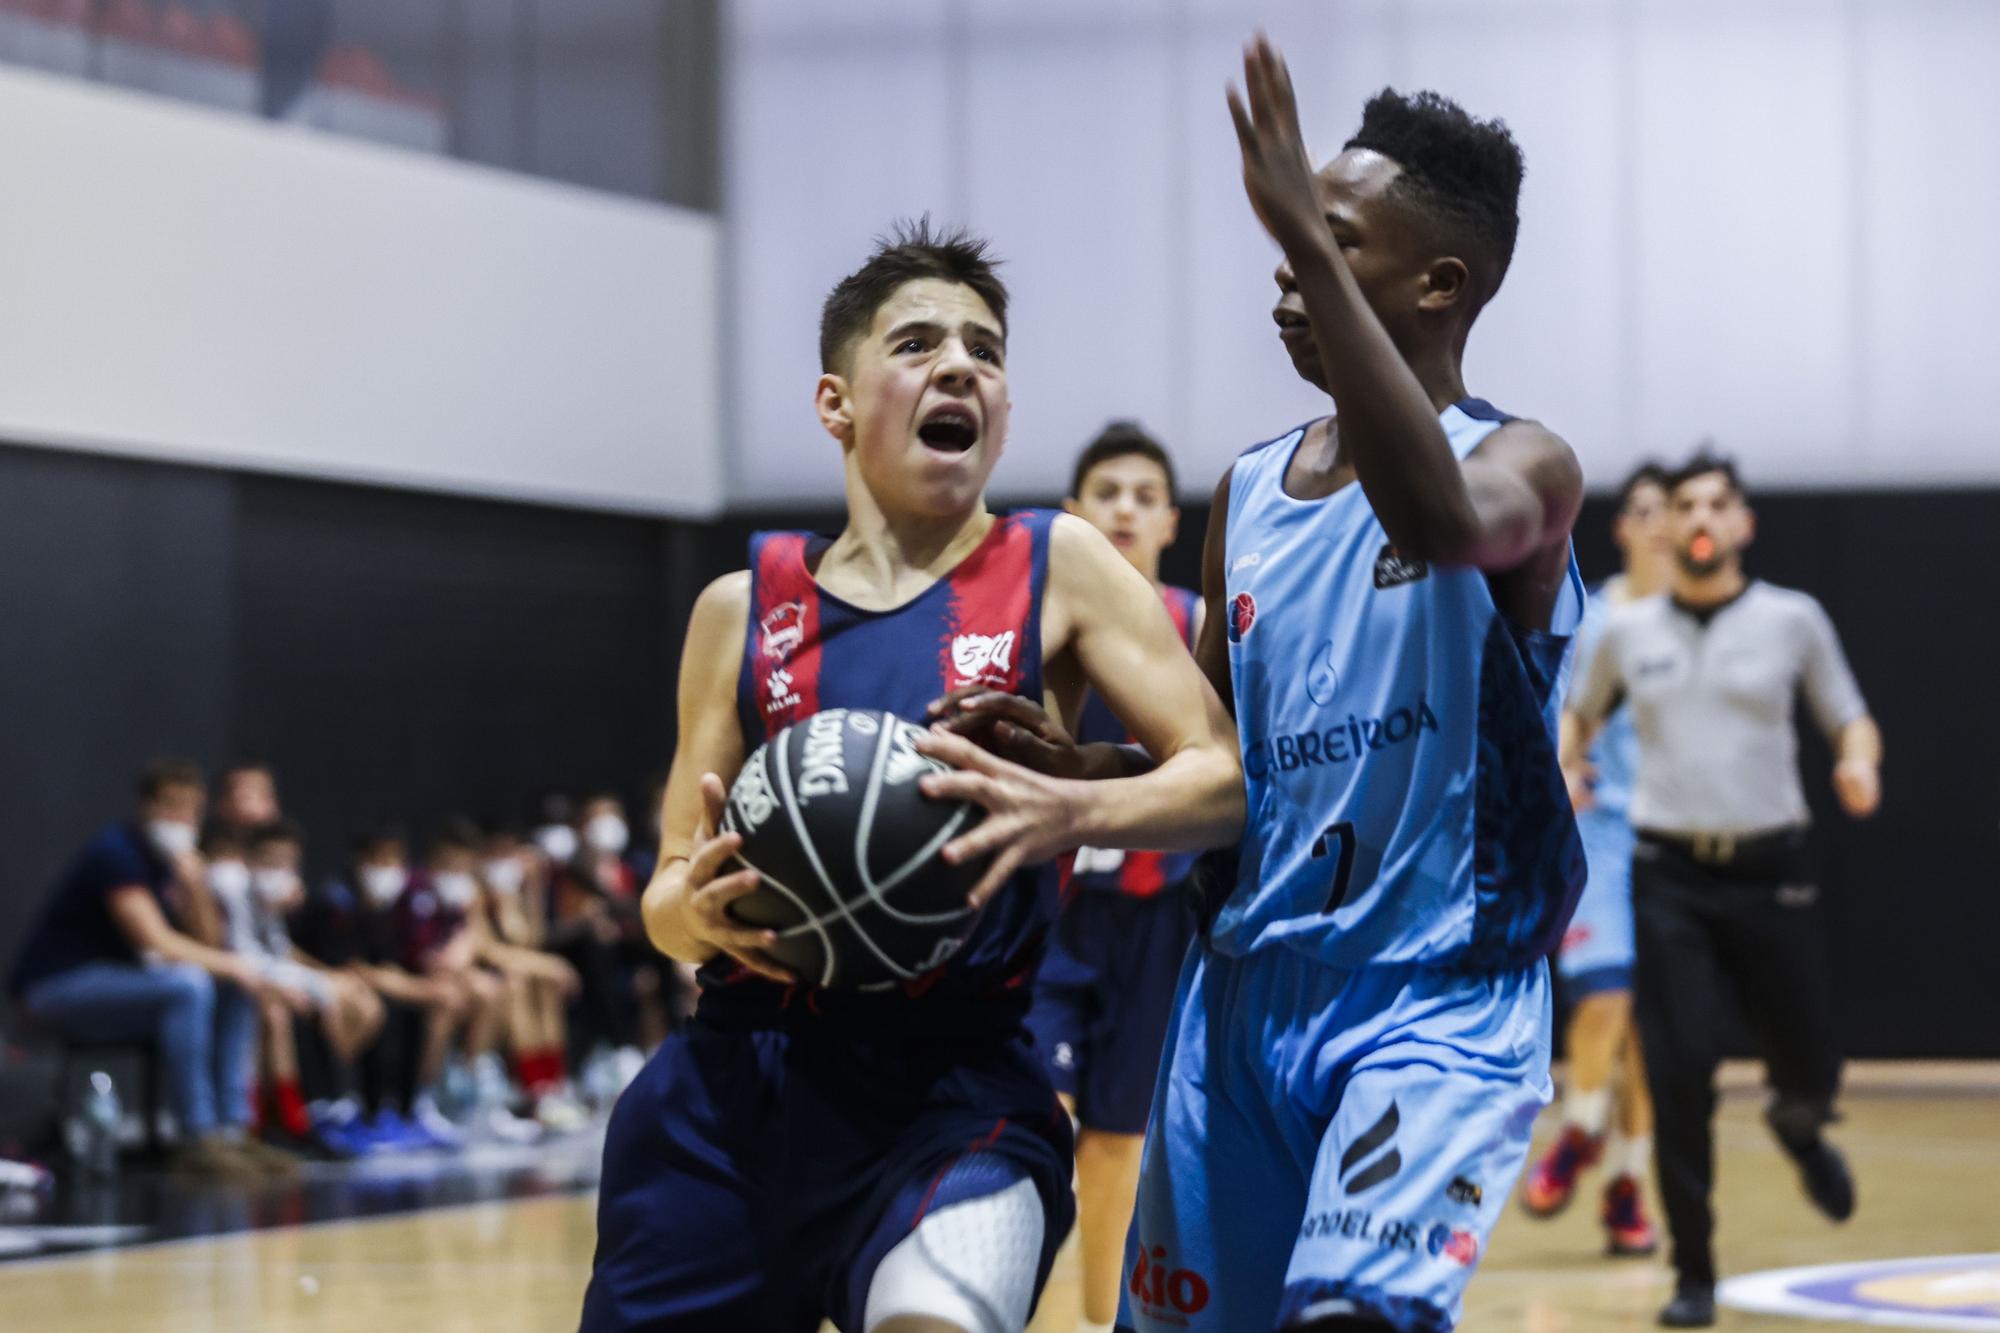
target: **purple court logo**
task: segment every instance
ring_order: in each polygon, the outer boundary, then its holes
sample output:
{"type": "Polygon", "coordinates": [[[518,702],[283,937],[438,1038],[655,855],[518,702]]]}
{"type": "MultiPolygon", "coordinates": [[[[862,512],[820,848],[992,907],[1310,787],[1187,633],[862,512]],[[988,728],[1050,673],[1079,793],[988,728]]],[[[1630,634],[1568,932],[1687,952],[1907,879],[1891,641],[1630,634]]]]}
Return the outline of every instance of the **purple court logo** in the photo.
{"type": "Polygon", "coordinates": [[[2000,1253],[1885,1260],[1789,1269],[1747,1275],[1726,1280],[1717,1291],[1720,1304],[1739,1310],[1809,1319],[1835,1320],[1900,1329],[1939,1329],[2000,1332],[2000,1253]]]}
{"type": "Polygon", "coordinates": [[[1236,595],[1231,605],[1228,626],[1228,638],[1231,643],[1240,643],[1249,633],[1255,620],[1257,609],[1255,600],[1250,592],[1244,591],[1236,595]]]}

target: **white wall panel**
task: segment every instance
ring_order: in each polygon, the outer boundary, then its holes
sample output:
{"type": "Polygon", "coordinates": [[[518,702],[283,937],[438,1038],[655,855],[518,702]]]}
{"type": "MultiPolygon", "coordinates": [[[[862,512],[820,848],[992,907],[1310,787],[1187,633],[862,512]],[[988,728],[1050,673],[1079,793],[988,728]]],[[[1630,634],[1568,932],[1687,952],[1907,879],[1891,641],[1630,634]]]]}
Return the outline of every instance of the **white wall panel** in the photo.
{"type": "Polygon", "coordinates": [[[9,184],[0,245],[0,439],[642,512],[704,514],[721,507],[719,361],[715,337],[718,224],[710,217],[299,131],[65,78],[0,68],[0,177],[9,184]]]}
{"type": "Polygon", "coordinates": [[[738,239],[735,409],[744,424],[735,495],[747,501],[833,493],[810,477],[810,379],[789,346],[808,345],[819,298],[888,217],[926,207],[991,233],[1017,292],[1014,441],[995,483],[1002,496],[1059,490],[1076,446],[1106,417],[1141,416],[1179,450],[1187,493],[1203,494],[1236,451],[1318,410],[1317,396],[1295,379],[1268,322],[1276,255],[1246,207],[1221,92],[1248,33],[1264,24],[1292,55],[1308,140],[1320,156],[1336,151],[1376,88],[1432,86],[1512,125],[1529,159],[1516,264],[1468,349],[1468,385],[1506,407],[1543,418],[1577,445],[1592,483],[1605,488],[1644,454],[1676,454],[1708,436],[1741,457],[1753,484],[1812,486],[2000,479],[2000,428],[1966,388],[1986,377],[2000,272],[1977,257],[2000,226],[2000,85],[1989,68],[2000,43],[2000,4],[1954,0],[1120,0],[1114,5],[869,2],[835,9],[756,0],[738,18],[731,224],[738,239]],[[816,200],[813,226],[782,210],[804,194],[816,200]],[[881,117],[920,107],[890,131],[881,117]]]}

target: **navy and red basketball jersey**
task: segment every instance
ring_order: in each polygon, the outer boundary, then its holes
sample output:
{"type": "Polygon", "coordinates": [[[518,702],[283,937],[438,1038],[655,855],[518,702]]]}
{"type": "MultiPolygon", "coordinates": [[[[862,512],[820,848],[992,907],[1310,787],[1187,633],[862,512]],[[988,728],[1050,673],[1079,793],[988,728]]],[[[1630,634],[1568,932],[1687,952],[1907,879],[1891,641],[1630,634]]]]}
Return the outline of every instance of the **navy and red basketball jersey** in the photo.
{"type": "MultiPolygon", "coordinates": [[[[736,704],[746,752],[785,727],[829,707],[884,709],[923,725],[928,704],[953,689],[973,683],[1043,701],[1041,618],[1053,510],[1023,510],[998,516],[986,538],[947,575],[901,607],[885,611],[859,609],[820,587],[812,571],[832,538],[797,532],[759,532],[750,540],[751,608],[736,704]]],[[[888,995],[835,994],[806,987],[784,987],[754,977],[723,955],[702,969],[704,1015],[786,1026],[844,1010],[884,1019],[888,1009],[920,1028],[933,1022],[956,1032],[984,1017],[1008,1028],[1024,1013],[1058,900],[1057,870],[1051,865],[1026,870],[990,901],[970,939],[941,969],[888,995]]]]}
{"type": "MultiPolygon", "coordinates": [[[[1086,848],[1078,851],[1071,880],[1073,889],[1118,892],[1138,898],[1150,897],[1185,878],[1191,869],[1197,854],[1086,848]]],[[[1127,744],[1135,739],[1094,691],[1087,694],[1078,723],[1078,741],[1127,744]]],[[[1184,644],[1192,653],[1199,593],[1171,585],[1160,585],[1162,600],[1184,644]]]]}

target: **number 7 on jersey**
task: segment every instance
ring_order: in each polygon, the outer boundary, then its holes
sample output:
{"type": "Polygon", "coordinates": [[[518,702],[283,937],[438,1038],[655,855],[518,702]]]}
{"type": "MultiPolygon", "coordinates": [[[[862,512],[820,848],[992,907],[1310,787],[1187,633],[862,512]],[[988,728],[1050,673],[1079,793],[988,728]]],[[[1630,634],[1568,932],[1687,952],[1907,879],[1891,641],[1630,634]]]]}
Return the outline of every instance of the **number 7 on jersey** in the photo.
{"type": "Polygon", "coordinates": [[[1344,821],[1327,827],[1315,841],[1311,853],[1313,859],[1322,859],[1338,851],[1329,897],[1321,910],[1322,914],[1331,913],[1340,907],[1348,890],[1355,854],[1355,836],[1352,821],[1344,821]]]}

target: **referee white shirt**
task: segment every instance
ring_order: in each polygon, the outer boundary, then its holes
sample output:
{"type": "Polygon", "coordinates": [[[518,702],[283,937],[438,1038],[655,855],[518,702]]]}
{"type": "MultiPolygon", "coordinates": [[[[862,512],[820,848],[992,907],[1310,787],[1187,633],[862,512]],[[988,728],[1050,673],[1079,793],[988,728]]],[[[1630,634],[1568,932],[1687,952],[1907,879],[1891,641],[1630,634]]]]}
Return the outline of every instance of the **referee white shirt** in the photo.
{"type": "Polygon", "coordinates": [[[1738,597],[1716,607],[1690,608],[1663,594],[1614,608],[1590,660],[1581,664],[1569,707],[1594,729],[1623,701],[1630,705],[1640,756],[1628,817],[1635,828],[1682,836],[1725,834],[1743,838],[1808,823],[1809,816],[1799,773],[1793,706],[1802,691],[1820,728],[1835,742],[1844,727],[1868,711],[1827,614],[1810,595],[1753,580],[1738,597]]]}

